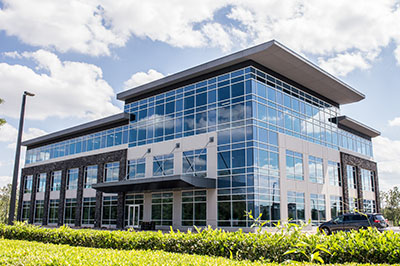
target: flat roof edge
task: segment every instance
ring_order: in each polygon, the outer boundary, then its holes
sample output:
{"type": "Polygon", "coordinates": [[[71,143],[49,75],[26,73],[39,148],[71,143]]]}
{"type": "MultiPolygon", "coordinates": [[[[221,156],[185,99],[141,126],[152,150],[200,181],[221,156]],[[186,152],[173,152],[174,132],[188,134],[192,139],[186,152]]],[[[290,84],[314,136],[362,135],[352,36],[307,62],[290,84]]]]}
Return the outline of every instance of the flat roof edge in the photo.
{"type": "Polygon", "coordinates": [[[381,135],[381,132],[366,125],[356,120],[344,115],[345,116],[341,116],[332,118],[336,120],[339,125],[342,125],[346,127],[361,133],[369,137],[373,138],[381,135]]]}
{"type": "Polygon", "coordinates": [[[52,133],[32,139],[28,140],[22,142],[21,145],[29,147],[30,146],[37,145],[57,139],[65,137],[69,135],[76,134],[82,131],[94,130],[94,129],[120,122],[129,121],[129,114],[123,112],[117,114],[86,123],[65,129],[52,133]]]}
{"type": "Polygon", "coordinates": [[[293,69],[299,65],[307,66],[306,69],[312,70],[316,76],[313,84],[302,84],[307,78],[294,79],[288,76],[288,78],[330,99],[329,94],[333,101],[339,104],[346,104],[360,101],[365,99],[365,95],[337,78],[294,51],[275,40],[270,41],[213,60],[190,68],[162,78],[133,88],[121,92],[117,94],[117,99],[125,101],[142,95],[148,93],[192,79],[202,75],[211,73],[222,69],[248,60],[252,60],[263,65],[258,59],[275,53],[282,54],[290,61],[282,61],[280,66],[276,60],[270,66],[266,65],[266,67],[284,76],[286,75],[272,67],[280,68],[282,65],[293,69]],[[327,84],[330,87],[338,89],[341,93],[340,97],[333,97],[332,94],[324,90],[318,89],[318,87],[324,88],[327,84]]]}

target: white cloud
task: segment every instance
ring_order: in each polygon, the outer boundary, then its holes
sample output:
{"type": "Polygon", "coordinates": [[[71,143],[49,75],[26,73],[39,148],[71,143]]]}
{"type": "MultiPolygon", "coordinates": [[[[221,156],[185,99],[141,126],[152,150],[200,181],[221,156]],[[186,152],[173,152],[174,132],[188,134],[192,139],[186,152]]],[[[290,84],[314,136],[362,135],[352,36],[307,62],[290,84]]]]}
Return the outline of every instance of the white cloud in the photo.
{"type": "Polygon", "coordinates": [[[147,73],[143,72],[138,72],[132,75],[129,80],[125,81],[124,84],[125,89],[133,88],[150,82],[164,77],[165,76],[161,73],[160,73],[153,69],[149,69],[147,73]]]}
{"type": "Polygon", "coordinates": [[[12,182],[12,177],[10,176],[0,176],[0,188],[12,182]]]}
{"type": "Polygon", "coordinates": [[[395,119],[389,121],[389,126],[400,126],[400,117],[398,117],[394,118],[395,119]]]}
{"type": "Polygon", "coordinates": [[[7,123],[0,127],[0,142],[15,142],[17,137],[17,133],[18,133],[17,129],[10,125],[10,124],[7,123]]]}
{"type": "Polygon", "coordinates": [[[400,140],[392,140],[385,137],[380,136],[373,139],[374,153],[374,157],[378,164],[378,172],[380,179],[380,189],[385,190],[392,188],[394,186],[400,186],[400,140]]]}
{"type": "Polygon", "coordinates": [[[338,54],[337,56],[326,59],[320,58],[318,60],[320,67],[332,74],[340,76],[345,76],[356,68],[364,70],[371,67],[370,61],[364,57],[360,52],[356,53],[348,53],[338,54]]]}
{"type": "Polygon", "coordinates": [[[18,58],[22,58],[22,56],[16,51],[12,51],[14,52],[3,52],[2,54],[4,57],[15,58],[13,59],[18,58]]]}
{"type": "Polygon", "coordinates": [[[0,11],[0,28],[10,35],[16,36],[25,43],[36,46],[53,48],[61,52],[72,51],[93,55],[110,55],[113,47],[125,46],[128,40],[135,37],[163,42],[175,47],[218,47],[225,51],[235,48],[240,48],[274,39],[278,40],[300,54],[314,55],[330,70],[340,75],[344,75],[357,68],[365,69],[378,58],[379,51],[391,43],[395,45],[394,55],[400,65],[400,33],[398,29],[400,22],[400,0],[356,0],[352,1],[340,0],[334,1],[306,0],[257,0],[253,1],[241,0],[206,0],[202,1],[186,0],[159,1],[153,0],[142,1],[120,0],[92,0],[88,1],[72,0],[63,2],[48,0],[33,1],[23,0],[3,0],[3,7],[0,11]]]}
{"type": "Polygon", "coordinates": [[[80,62],[62,61],[53,53],[43,50],[39,50],[35,52],[26,52],[21,54],[22,57],[33,60],[37,66],[35,70],[22,65],[10,65],[6,63],[0,63],[0,78],[2,85],[2,97],[5,101],[0,107],[0,113],[6,116],[18,118],[22,95],[24,90],[28,90],[36,94],[34,97],[27,97],[26,112],[26,117],[33,119],[45,119],[49,117],[55,117],[64,118],[68,117],[87,118],[93,119],[105,116],[119,112],[121,110],[112,104],[112,100],[115,96],[113,90],[107,82],[102,78],[102,70],[98,67],[94,65],[80,62]]]}

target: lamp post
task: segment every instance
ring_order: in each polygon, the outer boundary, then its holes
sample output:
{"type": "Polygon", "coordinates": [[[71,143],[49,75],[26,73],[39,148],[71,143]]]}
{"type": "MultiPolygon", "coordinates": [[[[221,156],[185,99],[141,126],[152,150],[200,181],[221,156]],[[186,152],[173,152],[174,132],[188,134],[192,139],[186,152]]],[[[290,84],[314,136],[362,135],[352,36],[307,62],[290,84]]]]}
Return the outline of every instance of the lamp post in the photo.
{"type": "Polygon", "coordinates": [[[26,96],[34,96],[36,95],[27,91],[24,91],[24,93],[22,97],[22,101],[20,117],[18,135],[16,147],[16,151],[15,158],[13,176],[11,193],[10,202],[9,215],[8,224],[13,224],[14,216],[15,212],[16,194],[18,180],[19,164],[20,156],[21,142],[23,130],[24,115],[25,111],[26,96]]]}

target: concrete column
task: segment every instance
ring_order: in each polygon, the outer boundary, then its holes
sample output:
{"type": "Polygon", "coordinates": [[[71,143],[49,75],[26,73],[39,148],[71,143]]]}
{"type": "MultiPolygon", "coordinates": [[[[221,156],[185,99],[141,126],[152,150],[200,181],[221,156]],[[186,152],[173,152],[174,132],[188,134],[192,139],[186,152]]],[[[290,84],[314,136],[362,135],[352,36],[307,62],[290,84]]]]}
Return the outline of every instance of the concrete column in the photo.
{"type": "Polygon", "coordinates": [[[357,194],[357,198],[358,202],[359,210],[364,211],[363,196],[363,192],[362,188],[363,184],[362,183],[361,173],[361,169],[358,165],[356,168],[356,178],[357,194]]]}
{"type": "Polygon", "coordinates": [[[29,223],[33,223],[34,221],[35,208],[36,206],[35,202],[36,198],[36,194],[37,180],[38,174],[33,174],[32,177],[32,186],[31,199],[30,212],[29,223]]]}
{"type": "MultiPolygon", "coordinates": [[[[99,228],[101,227],[102,213],[102,207],[103,197],[103,193],[99,191],[96,191],[96,204],[95,217],[94,226],[95,228],[99,228]]],[[[103,183],[104,167],[104,163],[99,163],[98,166],[97,183],[103,183]]]]}
{"type": "Polygon", "coordinates": [[[380,192],[379,187],[378,174],[376,164],[375,166],[375,170],[373,172],[374,176],[375,194],[376,208],[376,212],[379,213],[381,212],[380,192]]]}
{"type": "Polygon", "coordinates": [[[143,209],[144,207],[143,214],[143,221],[151,221],[151,209],[152,197],[151,193],[145,193],[144,196],[144,200],[143,209]]]}
{"type": "Polygon", "coordinates": [[[61,180],[60,194],[58,212],[58,226],[59,226],[63,225],[64,221],[64,216],[65,198],[66,191],[67,173],[68,169],[67,168],[63,168],[65,169],[62,169],[61,180]]]}
{"type": "Polygon", "coordinates": [[[124,221],[125,213],[124,215],[125,207],[125,193],[121,192],[119,193],[118,194],[117,212],[117,225],[116,225],[118,229],[124,229],[124,221]]]}
{"type": "Polygon", "coordinates": [[[174,191],[173,194],[173,207],[172,224],[173,228],[177,228],[181,226],[181,210],[182,204],[181,191],[174,191]]]}
{"type": "Polygon", "coordinates": [[[348,185],[347,168],[347,164],[344,159],[344,155],[345,154],[341,153],[341,175],[342,181],[343,199],[343,212],[345,213],[349,212],[349,190],[348,185]]]}
{"type": "Polygon", "coordinates": [[[49,172],[46,172],[46,185],[45,189],[44,206],[43,223],[41,224],[46,225],[48,224],[49,206],[50,191],[51,185],[51,171],[47,171],[49,172]]]}
{"type": "Polygon", "coordinates": [[[22,168],[20,180],[19,195],[18,202],[17,217],[17,221],[21,221],[22,219],[22,208],[23,200],[25,181],[25,177],[24,179],[25,174],[23,169],[22,168]]]}
{"type": "Polygon", "coordinates": [[[217,189],[208,189],[207,192],[207,225],[209,225],[213,228],[216,228],[217,226],[217,189]]]}
{"type": "Polygon", "coordinates": [[[80,225],[81,227],[81,222],[83,199],[83,192],[84,180],[85,170],[85,166],[81,166],[83,167],[79,167],[78,180],[77,190],[76,199],[77,203],[76,204],[75,223],[75,226],[79,227],[80,225]]]}

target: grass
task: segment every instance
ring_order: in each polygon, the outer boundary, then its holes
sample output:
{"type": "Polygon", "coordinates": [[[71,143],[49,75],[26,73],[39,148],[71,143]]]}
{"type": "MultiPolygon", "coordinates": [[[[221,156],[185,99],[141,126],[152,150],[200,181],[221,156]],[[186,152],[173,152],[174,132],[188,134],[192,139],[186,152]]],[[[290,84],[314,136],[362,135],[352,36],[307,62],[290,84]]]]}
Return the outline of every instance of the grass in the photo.
{"type": "MultiPolygon", "coordinates": [[[[129,251],[125,250],[103,249],[80,247],[74,247],[66,245],[59,245],[17,240],[10,240],[0,239],[0,265],[268,265],[260,262],[238,261],[228,259],[220,257],[214,257],[173,253],[162,251],[140,250],[133,250],[129,251]]],[[[271,265],[279,265],[277,264],[268,264],[271,265]]]]}
{"type": "MultiPolygon", "coordinates": [[[[64,245],[47,244],[27,241],[0,239],[0,265],[57,265],[265,265],[276,266],[281,264],[275,263],[250,262],[245,260],[240,261],[219,257],[214,257],[173,253],[162,251],[140,250],[125,250],[103,249],[80,247],[75,247],[64,245]]],[[[311,265],[313,264],[295,263],[290,263],[290,265],[311,265]]],[[[369,265],[367,264],[340,264],[349,266],[360,265],[369,265]]]]}

